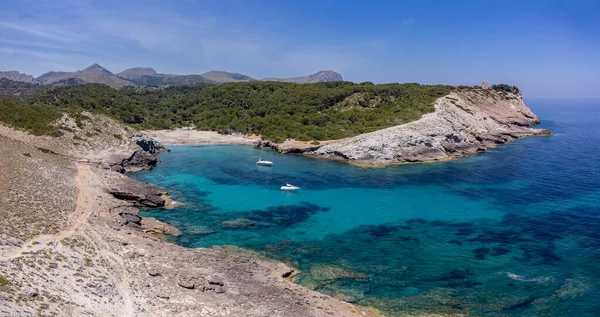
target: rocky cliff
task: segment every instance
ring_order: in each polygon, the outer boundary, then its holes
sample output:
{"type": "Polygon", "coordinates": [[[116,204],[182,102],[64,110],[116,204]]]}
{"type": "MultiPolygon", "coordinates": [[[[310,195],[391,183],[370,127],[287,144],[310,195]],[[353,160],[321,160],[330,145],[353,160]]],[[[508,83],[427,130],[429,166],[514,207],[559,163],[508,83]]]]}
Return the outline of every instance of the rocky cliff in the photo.
{"type": "Polygon", "coordinates": [[[425,115],[419,120],[401,125],[329,143],[318,148],[300,149],[296,151],[312,156],[344,160],[355,163],[379,165],[442,160],[483,151],[490,147],[508,142],[519,137],[537,135],[550,135],[549,130],[529,128],[540,122],[536,115],[527,107],[521,94],[517,94],[480,89],[474,90],[454,92],[435,101],[435,112],[425,115]]]}

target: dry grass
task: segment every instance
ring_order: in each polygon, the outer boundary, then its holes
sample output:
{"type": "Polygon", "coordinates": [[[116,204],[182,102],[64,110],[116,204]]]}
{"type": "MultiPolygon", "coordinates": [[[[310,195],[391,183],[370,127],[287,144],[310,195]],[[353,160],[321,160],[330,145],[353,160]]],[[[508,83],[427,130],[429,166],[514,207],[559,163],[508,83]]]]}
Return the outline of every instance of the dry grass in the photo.
{"type": "Polygon", "coordinates": [[[32,146],[0,136],[0,192],[4,194],[0,196],[0,203],[3,207],[0,211],[0,234],[25,240],[40,234],[56,233],[66,224],[67,216],[74,211],[75,207],[76,188],[74,182],[76,171],[74,165],[63,157],[48,152],[46,153],[32,146]]]}

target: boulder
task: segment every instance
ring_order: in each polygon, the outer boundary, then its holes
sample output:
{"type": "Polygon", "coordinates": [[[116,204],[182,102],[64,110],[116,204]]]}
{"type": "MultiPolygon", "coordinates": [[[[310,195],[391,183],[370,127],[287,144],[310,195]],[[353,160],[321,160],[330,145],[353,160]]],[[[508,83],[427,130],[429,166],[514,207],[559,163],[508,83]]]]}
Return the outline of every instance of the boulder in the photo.
{"type": "Polygon", "coordinates": [[[136,144],[142,148],[142,150],[148,152],[152,154],[156,154],[166,149],[165,148],[160,142],[159,142],[142,133],[138,133],[131,136],[130,139],[136,143],[136,144]]]}
{"type": "Polygon", "coordinates": [[[22,293],[23,296],[31,298],[36,297],[39,295],[38,291],[32,288],[28,287],[23,290],[22,293]]]}
{"type": "Polygon", "coordinates": [[[159,192],[150,192],[146,194],[136,193],[127,191],[115,190],[110,190],[109,193],[118,199],[122,200],[131,201],[140,206],[157,208],[160,207],[164,207],[166,203],[166,193],[161,191],[159,192]]]}
{"type": "Polygon", "coordinates": [[[137,150],[130,157],[110,166],[111,170],[121,173],[131,172],[135,172],[143,170],[149,170],[159,162],[158,158],[153,154],[149,152],[141,150],[137,150]]]}
{"type": "Polygon", "coordinates": [[[181,271],[177,277],[177,284],[181,287],[188,289],[195,289],[199,290],[204,291],[205,286],[208,285],[207,281],[203,277],[193,273],[189,271],[181,271]]]}

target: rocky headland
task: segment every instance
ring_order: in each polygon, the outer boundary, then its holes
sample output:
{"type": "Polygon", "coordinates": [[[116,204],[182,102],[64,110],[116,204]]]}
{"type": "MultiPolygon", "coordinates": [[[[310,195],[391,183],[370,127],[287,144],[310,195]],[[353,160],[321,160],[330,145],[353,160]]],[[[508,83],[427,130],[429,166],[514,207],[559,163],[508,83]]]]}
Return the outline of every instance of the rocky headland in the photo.
{"type": "Polygon", "coordinates": [[[532,126],[540,123],[539,119],[526,105],[522,95],[509,92],[502,92],[486,89],[469,90],[453,92],[436,100],[434,112],[424,115],[420,120],[345,139],[311,143],[288,140],[280,144],[265,140],[257,142],[257,147],[270,147],[283,153],[303,154],[315,157],[340,160],[359,165],[383,165],[446,160],[483,151],[491,147],[506,143],[518,138],[528,136],[547,136],[552,134],[548,130],[531,128],[532,126]]]}

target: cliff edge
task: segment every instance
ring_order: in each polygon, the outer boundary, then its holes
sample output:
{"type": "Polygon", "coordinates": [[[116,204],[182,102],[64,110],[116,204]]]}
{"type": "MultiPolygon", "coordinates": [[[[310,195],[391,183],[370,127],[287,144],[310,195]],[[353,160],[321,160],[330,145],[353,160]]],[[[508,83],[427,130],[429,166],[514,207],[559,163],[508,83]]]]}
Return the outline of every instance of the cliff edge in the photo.
{"type": "Polygon", "coordinates": [[[424,115],[420,120],[329,143],[318,148],[305,151],[306,155],[343,160],[358,164],[377,165],[444,160],[483,151],[490,147],[505,143],[523,136],[552,135],[548,130],[529,128],[541,122],[537,116],[527,107],[521,94],[483,89],[453,92],[435,101],[435,112],[424,115]]]}

